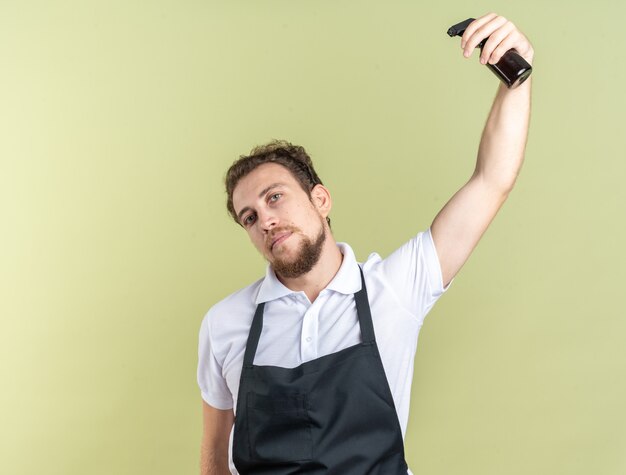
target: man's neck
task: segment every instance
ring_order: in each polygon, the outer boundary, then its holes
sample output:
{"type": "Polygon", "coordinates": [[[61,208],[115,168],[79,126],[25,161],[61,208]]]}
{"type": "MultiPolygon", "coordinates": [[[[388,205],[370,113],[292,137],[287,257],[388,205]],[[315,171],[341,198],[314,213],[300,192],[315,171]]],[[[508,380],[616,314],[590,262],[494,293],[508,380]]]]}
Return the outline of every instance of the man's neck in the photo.
{"type": "Polygon", "coordinates": [[[277,277],[281,283],[291,290],[296,291],[303,291],[307,296],[310,302],[314,301],[322,290],[328,285],[338,272],[343,260],[343,256],[336,242],[332,236],[328,236],[324,244],[319,260],[311,270],[305,274],[296,278],[285,278],[277,274],[277,277]]]}

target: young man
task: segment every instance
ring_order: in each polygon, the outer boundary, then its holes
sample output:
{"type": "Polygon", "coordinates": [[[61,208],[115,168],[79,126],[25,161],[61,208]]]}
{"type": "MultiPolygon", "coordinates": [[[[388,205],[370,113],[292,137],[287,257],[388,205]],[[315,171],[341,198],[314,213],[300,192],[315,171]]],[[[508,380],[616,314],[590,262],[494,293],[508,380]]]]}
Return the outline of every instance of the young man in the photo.
{"type": "MultiPolygon", "coordinates": [[[[228,210],[269,263],[265,277],[216,304],[205,316],[200,332],[198,379],[203,399],[204,427],[201,455],[201,474],[285,474],[397,475],[410,473],[404,458],[403,439],[407,425],[414,357],[419,330],[425,316],[468,258],[513,187],[523,160],[530,115],[531,80],[510,91],[501,84],[481,138],[475,171],[468,182],[446,204],[427,231],[418,234],[384,260],[374,253],[360,266],[349,245],[334,241],[330,228],[331,195],[320,180],[303,148],[284,142],[273,142],[236,161],[227,174],[228,210]]],[[[464,33],[460,43],[467,58],[479,42],[488,37],[480,62],[496,63],[507,50],[514,48],[532,65],[534,50],[528,40],[509,20],[492,13],[475,20],[464,33]]]]}

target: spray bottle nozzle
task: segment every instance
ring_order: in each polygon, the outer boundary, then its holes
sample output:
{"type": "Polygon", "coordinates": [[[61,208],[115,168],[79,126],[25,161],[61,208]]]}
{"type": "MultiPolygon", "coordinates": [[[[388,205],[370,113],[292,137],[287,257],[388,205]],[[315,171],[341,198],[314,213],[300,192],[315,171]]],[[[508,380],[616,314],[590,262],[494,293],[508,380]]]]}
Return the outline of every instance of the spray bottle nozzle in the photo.
{"type": "Polygon", "coordinates": [[[468,19],[452,26],[448,29],[447,34],[451,37],[458,36],[462,36],[465,30],[469,25],[471,23],[474,21],[474,18],[470,18],[468,19]]]}

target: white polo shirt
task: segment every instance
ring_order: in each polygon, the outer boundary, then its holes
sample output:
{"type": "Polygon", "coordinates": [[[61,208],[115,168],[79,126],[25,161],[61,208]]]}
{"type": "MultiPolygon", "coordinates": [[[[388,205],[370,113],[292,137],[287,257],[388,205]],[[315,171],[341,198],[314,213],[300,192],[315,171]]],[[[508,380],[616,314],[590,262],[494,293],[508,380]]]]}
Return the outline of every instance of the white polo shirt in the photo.
{"type": "MultiPolygon", "coordinates": [[[[279,281],[269,265],[265,277],[229,296],[212,307],[202,321],[199,336],[198,382],[204,402],[218,409],[236,409],[239,384],[245,348],[256,305],[266,301],[263,328],[253,364],[293,368],[303,363],[360,343],[360,330],[353,294],[361,288],[360,274],[353,250],[346,243],[338,243],[343,259],[340,270],[312,304],[304,292],[291,291],[279,281]]],[[[377,344],[397,411],[403,437],[407,428],[414,359],[419,332],[425,316],[437,300],[449,287],[443,288],[441,270],[430,229],[411,239],[385,259],[372,252],[363,266],[377,344]]],[[[236,473],[231,458],[231,470],[236,473]]]]}

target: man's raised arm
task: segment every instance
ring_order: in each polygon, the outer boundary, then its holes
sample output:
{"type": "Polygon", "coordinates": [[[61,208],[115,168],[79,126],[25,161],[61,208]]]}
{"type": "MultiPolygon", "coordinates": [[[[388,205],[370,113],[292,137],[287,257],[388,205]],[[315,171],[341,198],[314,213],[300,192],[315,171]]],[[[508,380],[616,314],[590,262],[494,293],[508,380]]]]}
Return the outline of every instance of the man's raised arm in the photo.
{"type": "MultiPolygon", "coordinates": [[[[513,187],[523,162],[530,118],[531,94],[531,77],[515,89],[510,90],[501,83],[481,137],[475,170],[470,179],[446,204],[434,219],[431,228],[431,232],[442,270],[443,283],[446,287],[464,264],[509,194],[513,187]]],[[[461,39],[461,45],[467,58],[483,38],[490,37],[483,48],[481,62],[487,60],[492,64],[496,63],[507,50],[514,48],[528,63],[532,64],[534,51],[528,39],[509,21],[493,12],[476,20],[469,25],[461,39]]]]}

